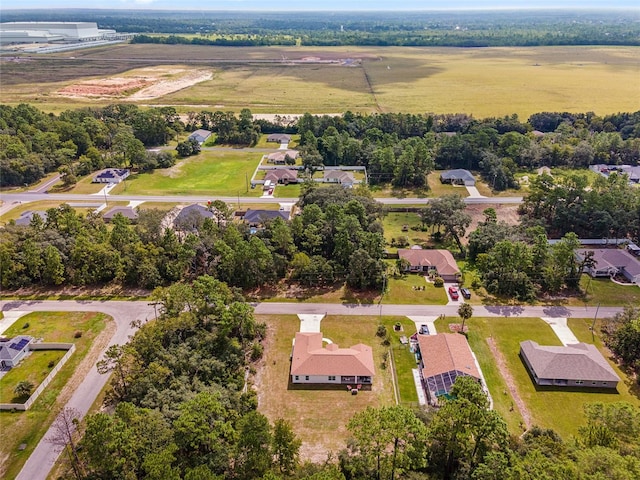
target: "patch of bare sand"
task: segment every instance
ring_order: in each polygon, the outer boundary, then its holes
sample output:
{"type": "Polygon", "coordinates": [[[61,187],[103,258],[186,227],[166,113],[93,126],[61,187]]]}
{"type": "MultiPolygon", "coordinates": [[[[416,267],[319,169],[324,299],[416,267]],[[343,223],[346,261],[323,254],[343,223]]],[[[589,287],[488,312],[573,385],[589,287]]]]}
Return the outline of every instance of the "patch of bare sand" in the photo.
{"type": "Polygon", "coordinates": [[[467,230],[467,234],[475,230],[480,222],[484,222],[485,218],[483,212],[485,209],[492,208],[496,211],[498,221],[503,221],[510,225],[516,225],[519,223],[520,219],[518,212],[518,205],[508,204],[471,204],[466,206],[465,212],[471,216],[472,220],[470,225],[467,230]]]}
{"type": "Polygon", "coordinates": [[[133,101],[148,100],[158,98],[163,96],[183,89],[213,78],[213,73],[208,70],[188,70],[181,73],[175,78],[160,80],[155,83],[136,92],[129,96],[128,100],[133,101]]]}

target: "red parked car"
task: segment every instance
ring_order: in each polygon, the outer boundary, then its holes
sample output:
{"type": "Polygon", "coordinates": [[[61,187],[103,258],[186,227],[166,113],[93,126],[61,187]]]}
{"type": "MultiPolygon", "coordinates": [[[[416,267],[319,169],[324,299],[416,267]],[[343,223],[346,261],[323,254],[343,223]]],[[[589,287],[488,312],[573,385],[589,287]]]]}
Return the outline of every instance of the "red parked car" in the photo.
{"type": "Polygon", "coordinates": [[[453,286],[450,286],[448,290],[450,296],[452,300],[457,300],[459,299],[459,295],[457,287],[453,286]]]}

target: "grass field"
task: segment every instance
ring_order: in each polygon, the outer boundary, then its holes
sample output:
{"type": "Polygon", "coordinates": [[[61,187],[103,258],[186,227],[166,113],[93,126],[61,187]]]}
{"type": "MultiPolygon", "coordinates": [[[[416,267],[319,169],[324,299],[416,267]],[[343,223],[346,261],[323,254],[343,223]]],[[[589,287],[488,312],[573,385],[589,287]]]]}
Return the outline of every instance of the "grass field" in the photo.
{"type": "Polygon", "coordinates": [[[285,47],[243,48],[176,45],[117,45],[38,57],[22,62],[4,62],[3,67],[3,85],[0,102],[13,105],[22,102],[36,103],[45,110],[57,112],[75,106],[109,104],[123,99],[67,99],[54,94],[58,89],[83,79],[125,74],[132,69],[157,65],[186,65],[195,69],[211,68],[215,74],[212,79],[145,103],[175,105],[183,112],[205,108],[237,111],[248,106],[255,113],[332,113],[347,110],[366,112],[385,111],[450,113],[463,112],[479,117],[498,116],[516,113],[523,119],[536,112],[544,111],[595,112],[599,114],[639,110],[638,82],[640,47],[564,47],[464,48],[361,47],[285,47]],[[361,62],[352,67],[333,63],[309,63],[300,59],[313,56],[328,59],[354,58],[361,62]]]}
{"type": "Polygon", "coordinates": [[[420,215],[416,212],[390,212],[385,215],[383,219],[384,235],[388,246],[390,246],[392,238],[407,237],[411,245],[419,245],[427,243],[431,243],[431,236],[430,231],[424,231],[420,230],[421,226],[420,215]],[[403,231],[404,225],[408,225],[408,231],[403,231]]]}
{"type": "MultiPolygon", "coordinates": [[[[545,428],[553,428],[566,440],[577,433],[578,427],[585,422],[582,408],[585,403],[626,401],[640,407],[640,399],[629,390],[630,380],[612,363],[619,376],[625,380],[618,385],[617,392],[589,391],[570,391],[559,389],[536,388],[519,356],[519,342],[532,339],[542,345],[562,345],[550,327],[539,318],[472,318],[469,322],[469,342],[477,357],[483,371],[497,410],[504,416],[512,432],[517,434],[522,431],[519,424],[521,418],[516,408],[511,410],[512,398],[496,366],[494,358],[487,346],[486,338],[492,337],[505,358],[509,369],[516,383],[516,388],[531,413],[534,423],[545,428]]],[[[568,324],[576,334],[579,340],[594,344],[589,329],[591,320],[571,319],[568,324]]],[[[439,331],[447,331],[446,321],[435,322],[439,331]]],[[[604,355],[609,356],[596,336],[595,343],[604,355]]]]}
{"type": "Polygon", "coordinates": [[[301,452],[302,458],[322,462],[329,452],[337,453],[345,444],[348,434],[346,424],[353,415],[369,406],[389,405],[394,403],[393,387],[390,369],[380,368],[386,349],[375,335],[379,317],[329,316],[322,320],[321,329],[322,333],[340,346],[346,347],[359,343],[364,343],[372,347],[376,369],[372,391],[362,391],[357,395],[350,395],[345,389],[291,389],[289,383],[289,359],[293,339],[301,324],[296,316],[258,316],[259,320],[267,322],[268,328],[264,360],[258,375],[258,386],[259,410],[273,422],[278,418],[284,418],[290,421],[296,434],[303,442],[301,452]]]}
{"type": "Polygon", "coordinates": [[[247,185],[259,161],[259,157],[252,153],[232,150],[228,151],[205,151],[196,156],[185,159],[179,162],[173,167],[152,172],[133,175],[126,180],[126,192],[124,182],[112,190],[111,194],[148,195],[159,195],[163,194],[174,195],[186,194],[191,195],[225,195],[258,196],[262,193],[256,188],[247,190],[247,185]]]}
{"type": "MultiPolygon", "coordinates": [[[[17,474],[64,403],[60,396],[63,389],[80,363],[84,359],[96,338],[105,327],[107,317],[102,314],[77,312],[55,312],[51,313],[33,313],[21,318],[4,333],[8,336],[24,334],[50,342],[60,342],[75,343],[76,351],[38,399],[27,412],[0,412],[0,431],[12,433],[5,436],[0,444],[0,456],[3,465],[0,472],[1,478],[14,478],[17,474]],[[82,332],[81,338],[73,338],[76,331],[82,332]],[[18,451],[18,445],[25,443],[26,449],[18,451]],[[29,328],[22,328],[25,323],[29,323],[29,328]]],[[[5,376],[0,382],[4,391],[5,376]]],[[[17,373],[21,366],[15,368],[17,373]]]]}
{"type": "Polygon", "coordinates": [[[17,398],[13,391],[17,384],[22,381],[29,381],[34,386],[33,391],[38,387],[66,352],[63,350],[46,350],[44,351],[34,351],[21,362],[19,368],[15,368],[6,373],[0,380],[0,402],[5,403],[24,403],[25,399],[17,398]]]}

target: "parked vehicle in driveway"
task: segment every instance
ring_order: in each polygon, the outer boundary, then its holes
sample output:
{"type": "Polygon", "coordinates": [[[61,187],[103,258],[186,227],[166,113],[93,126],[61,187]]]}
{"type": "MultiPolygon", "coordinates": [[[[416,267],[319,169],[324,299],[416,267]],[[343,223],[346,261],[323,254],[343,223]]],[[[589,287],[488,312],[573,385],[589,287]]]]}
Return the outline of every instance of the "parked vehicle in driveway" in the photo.
{"type": "Polygon", "coordinates": [[[469,289],[467,288],[461,288],[460,291],[461,295],[466,299],[470,299],[471,297],[471,293],[469,289]]]}
{"type": "Polygon", "coordinates": [[[452,300],[457,300],[459,299],[459,295],[457,287],[453,286],[450,286],[448,290],[450,296],[452,300]]]}
{"type": "Polygon", "coordinates": [[[421,324],[419,331],[419,334],[428,335],[430,334],[429,330],[428,325],[424,324],[421,324]]]}

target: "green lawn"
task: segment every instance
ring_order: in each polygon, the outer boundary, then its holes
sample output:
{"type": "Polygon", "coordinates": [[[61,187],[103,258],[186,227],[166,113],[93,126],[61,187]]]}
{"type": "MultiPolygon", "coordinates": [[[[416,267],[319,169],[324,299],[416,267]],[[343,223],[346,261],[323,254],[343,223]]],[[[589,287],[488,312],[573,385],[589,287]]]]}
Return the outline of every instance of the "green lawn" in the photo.
{"type": "Polygon", "coordinates": [[[321,329],[323,335],[342,347],[363,343],[372,346],[376,370],[372,391],[362,391],[357,395],[351,395],[344,389],[289,389],[290,357],[293,339],[300,323],[296,315],[285,316],[257,316],[258,320],[266,322],[268,327],[264,359],[259,368],[257,381],[259,385],[259,410],[273,422],[278,418],[284,418],[290,421],[296,434],[303,442],[301,453],[304,459],[325,460],[328,452],[337,452],[344,447],[348,435],[346,424],[353,415],[369,406],[389,405],[394,403],[393,387],[390,369],[382,369],[383,354],[388,348],[381,345],[381,339],[375,336],[379,318],[375,316],[329,316],[322,320],[321,329]]]}
{"type": "Polygon", "coordinates": [[[66,352],[65,350],[47,350],[43,351],[35,351],[22,360],[18,368],[15,368],[6,373],[0,380],[0,403],[23,403],[26,399],[15,397],[13,390],[19,382],[26,380],[33,384],[35,390],[42,382],[66,352]],[[51,368],[48,366],[52,362],[51,368]]]}
{"type": "Polygon", "coordinates": [[[640,305],[640,288],[636,285],[619,285],[605,278],[591,278],[588,274],[583,274],[580,283],[582,290],[586,292],[586,297],[573,298],[569,300],[571,305],[584,305],[586,299],[589,306],[595,306],[599,304],[605,306],[615,306],[628,304],[635,305],[640,305]]]}
{"type": "MultiPolygon", "coordinates": [[[[72,374],[87,354],[93,342],[106,326],[107,317],[103,314],[82,312],[50,312],[48,313],[33,313],[21,318],[4,333],[8,336],[24,334],[50,342],[76,343],[76,350],[65,365],[29,410],[25,412],[0,412],[0,432],[10,432],[0,444],[0,455],[6,468],[0,475],[4,478],[14,478],[64,404],[60,395],[72,374]],[[73,338],[76,331],[82,332],[81,338],[73,338]],[[18,446],[26,443],[26,450],[18,450],[18,446]],[[29,323],[29,328],[22,328],[25,323],[29,323]]],[[[27,364],[30,370],[42,369],[39,358],[35,364],[27,364]]],[[[6,376],[0,380],[0,388],[5,391],[4,382],[14,382],[6,376]]],[[[9,374],[19,376],[21,365],[9,374]]],[[[45,360],[44,367],[46,369],[49,360],[45,360]]],[[[61,356],[66,352],[58,352],[61,356]]],[[[39,354],[48,352],[36,352],[39,354]]]]}
{"type": "Polygon", "coordinates": [[[417,367],[415,356],[409,349],[409,345],[403,345],[400,341],[401,336],[409,337],[416,332],[415,323],[406,317],[382,317],[382,324],[386,326],[390,338],[394,356],[395,370],[401,405],[415,406],[418,402],[418,398],[412,371],[417,367]],[[397,321],[402,325],[402,331],[395,331],[393,327],[397,321]]]}
{"type": "Polygon", "coordinates": [[[468,193],[467,189],[463,186],[457,186],[449,184],[445,184],[440,181],[440,176],[443,170],[437,170],[429,174],[427,179],[430,188],[431,196],[436,197],[440,197],[440,196],[456,194],[462,197],[467,197],[468,193]]]}
{"type": "Polygon", "coordinates": [[[422,275],[412,274],[408,274],[401,277],[388,277],[388,283],[387,290],[382,301],[386,304],[420,304],[445,305],[448,301],[444,288],[440,287],[435,287],[432,283],[428,283],[422,275]],[[423,287],[425,290],[418,290],[413,288],[423,287]]]}
{"type": "Polygon", "coordinates": [[[389,247],[393,238],[406,237],[409,239],[410,245],[418,245],[431,243],[431,231],[422,231],[421,228],[420,214],[416,212],[389,212],[383,217],[383,222],[385,241],[389,247]],[[407,231],[402,230],[405,225],[409,226],[407,231]]]}
{"type": "Polygon", "coordinates": [[[205,151],[198,155],[179,161],[175,166],[168,169],[160,169],[153,172],[133,175],[126,180],[126,191],[124,182],[120,184],[113,190],[111,194],[150,195],[178,195],[182,194],[199,195],[256,196],[261,196],[261,189],[246,189],[250,179],[259,161],[259,156],[252,152],[234,151],[217,151],[205,151]]]}
{"type": "MultiPolygon", "coordinates": [[[[568,441],[572,436],[577,434],[578,427],[584,423],[584,417],[582,409],[584,403],[626,401],[640,406],[639,398],[629,392],[629,379],[620,383],[617,392],[596,391],[590,392],[535,387],[519,355],[519,342],[532,339],[542,345],[561,345],[560,341],[549,326],[539,318],[472,318],[469,322],[469,342],[477,356],[496,406],[495,407],[506,419],[512,433],[521,433],[519,426],[521,419],[516,408],[509,410],[513,401],[499,372],[492,354],[488,349],[486,339],[492,337],[505,358],[519,394],[528,407],[534,423],[546,428],[552,428],[568,441]]],[[[589,328],[591,320],[571,319],[568,323],[580,340],[592,343],[589,328]]],[[[446,325],[449,321],[445,320],[435,323],[439,331],[448,331],[446,325]]],[[[626,379],[625,375],[614,366],[621,378],[626,379]]],[[[601,348],[599,341],[596,337],[596,345],[601,348]]]]}

